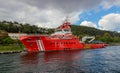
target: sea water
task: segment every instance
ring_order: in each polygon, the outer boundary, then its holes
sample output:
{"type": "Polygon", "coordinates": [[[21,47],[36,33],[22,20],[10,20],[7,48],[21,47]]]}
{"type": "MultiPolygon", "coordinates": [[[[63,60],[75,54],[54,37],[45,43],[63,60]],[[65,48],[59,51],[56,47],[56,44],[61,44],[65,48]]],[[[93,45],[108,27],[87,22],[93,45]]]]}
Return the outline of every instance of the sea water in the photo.
{"type": "Polygon", "coordinates": [[[30,53],[24,52],[20,53],[8,54],[0,54],[0,73],[19,73],[53,73],[119,73],[120,71],[120,46],[108,46],[108,47],[100,49],[90,49],[84,50],[66,51],[58,51],[48,52],[30,53]]]}

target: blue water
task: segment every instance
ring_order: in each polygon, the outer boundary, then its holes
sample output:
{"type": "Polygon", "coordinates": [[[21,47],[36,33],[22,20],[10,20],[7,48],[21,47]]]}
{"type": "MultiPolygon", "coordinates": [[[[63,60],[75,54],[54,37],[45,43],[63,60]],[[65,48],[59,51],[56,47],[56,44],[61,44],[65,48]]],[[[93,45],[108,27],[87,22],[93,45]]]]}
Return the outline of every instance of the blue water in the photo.
{"type": "Polygon", "coordinates": [[[0,54],[0,73],[19,73],[53,73],[120,73],[120,46],[111,46],[101,49],[91,49],[85,50],[67,51],[53,52],[49,52],[31,53],[26,53],[26,52],[10,54],[0,54]]]}

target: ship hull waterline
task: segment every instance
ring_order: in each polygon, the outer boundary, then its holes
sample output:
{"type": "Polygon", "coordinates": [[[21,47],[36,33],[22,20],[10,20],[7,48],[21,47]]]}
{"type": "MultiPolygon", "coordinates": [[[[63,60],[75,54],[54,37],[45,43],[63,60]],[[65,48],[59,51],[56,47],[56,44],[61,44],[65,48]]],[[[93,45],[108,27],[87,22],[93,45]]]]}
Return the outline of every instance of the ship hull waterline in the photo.
{"type": "Polygon", "coordinates": [[[64,39],[54,38],[52,39],[45,36],[22,36],[20,39],[20,40],[26,48],[28,52],[32,52],[47,51],[55,51],[70,50],[76,50],[91,49],[102,48],[106,47],[105,44],[90,44],[82,43],[77,39],[71,39],[73,40],[69,39],[64,39]]]}

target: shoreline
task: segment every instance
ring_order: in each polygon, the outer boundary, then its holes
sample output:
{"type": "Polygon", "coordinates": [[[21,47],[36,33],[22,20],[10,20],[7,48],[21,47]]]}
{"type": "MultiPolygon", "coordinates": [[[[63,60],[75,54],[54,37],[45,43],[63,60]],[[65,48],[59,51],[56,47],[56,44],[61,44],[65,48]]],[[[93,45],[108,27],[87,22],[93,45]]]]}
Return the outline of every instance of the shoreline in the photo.
{"type": "MultiPolygon", "coordinates": [[[[17,46],[17,47],[15,45],[9,45],[10,47],[8,48],[8,45],[7,46],[3,46],[3,47],[7,47],[7,48],[4,49],[2,50],[0,50],[0,54],[13,54],[13,53],[20,53],[25,51],[25,49],[23,49],[23,47],[21,48],[17,46]],[[9,48],[13,47],[12,49],[9,48]],[[17,48],[17,49],[16,49],[17,48]]],[[[120,46],[120,43],[111,43],[111,44],[109,44],[108,46],[120,46]]]]}
{"type": "Polygon", "coordinates": [[[24,52],[20,50],[16,50],[18,51],[0,51],[0,54],[8,54],[19,53],[24,52]]]}
{"type": "Polygon", "coordinates": [[[112,43],[110,44],[108,45],[110,46],[120,46],[120,43],[112,43]]]}
{"type": "Polygon", "coordinates": [[[14,44],[10,44],[8,45],[0,45],[0,54],[4,54],[15,53],[19,53],[25,50],[24,47],[25,46],[21,46],[14,44]]]}

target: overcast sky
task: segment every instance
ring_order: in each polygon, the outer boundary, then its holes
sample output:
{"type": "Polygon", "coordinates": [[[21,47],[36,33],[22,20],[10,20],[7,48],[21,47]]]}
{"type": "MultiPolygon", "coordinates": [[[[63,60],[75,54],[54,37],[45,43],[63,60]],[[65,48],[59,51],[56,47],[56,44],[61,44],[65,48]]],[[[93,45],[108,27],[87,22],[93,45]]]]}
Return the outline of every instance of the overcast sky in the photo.
{"type": "Polygon", "coordinates": [[[0,21],[6,20],[9,21],[16,21],[22,23],[28,23],[36,25],[43,27],[54,28],[59,26],[65,20],[66,16],[69,16],[69,21],[73,24],[84,26],[94,27],[99,29],[106,30],[116,31],[120,31],[120,0],[0,0],[0,21]]]}

